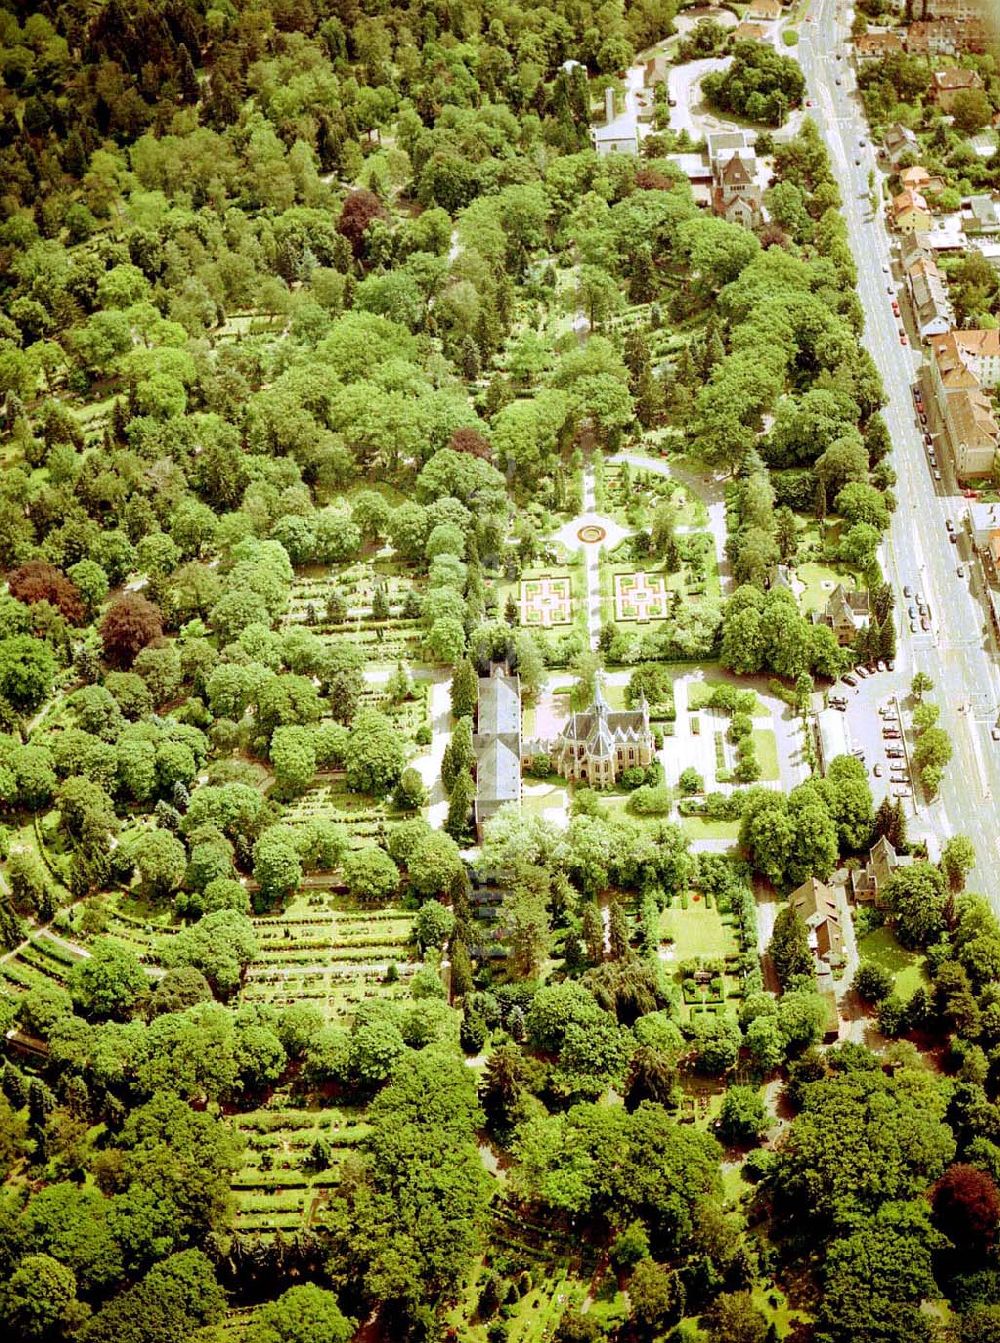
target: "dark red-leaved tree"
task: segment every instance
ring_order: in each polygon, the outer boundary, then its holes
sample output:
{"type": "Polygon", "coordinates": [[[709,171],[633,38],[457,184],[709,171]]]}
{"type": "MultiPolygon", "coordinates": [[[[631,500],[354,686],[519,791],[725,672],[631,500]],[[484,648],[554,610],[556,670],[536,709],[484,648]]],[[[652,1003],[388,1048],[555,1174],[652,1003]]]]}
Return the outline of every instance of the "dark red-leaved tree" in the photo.
{"type": "Polygon", "coordinates": [[[138,593],[129,593],[120,598],[110,606],[101,623],[100,630],[106,661],[113,666],[128,669],[140,650],[162,637],[163,632],[162,615],[159,607],[138,593]]]}
{"type": "Polygon", "coordinates": [[[42,561],[29,561],[14,570],[8,577],[8,584],[11,595],[24,604],[31,605],[45,600],[59,610],[66,620],[75,624],[82,622],[85,612],[79,591],[69,578],[54,566],[42,561]]]}
{"type": "Polygon", "coordinates": [[[671,190],[675,185],[675,181],[657,169],[647,167],[641,169],[637,172],[635,182],[637,188],[645,190],[671,190]]]}
{"type": "Polygon", "coordinates": [[[950,1167],[935,1185],[931,1197],[935,1223],[962,1254],[982,1257],[995,1242],[1000,1219],[1000,1194],[993,1178],[979,1168],[959,1163],[950,1167]]]}
{"type": "Polygon", "coordinates": [[[472,428],[460,428],[453,431],[450,438],[449,446],[452,450],[470,454],[488,461],[492,461],[492,448],[485,436],[477,430],[472,428]]]}
{"type": "Polygon", "coordinates": [[[376,218],[386,218],[385,208],[375,193],[366,189],[360,189],[350,193],[345,200],[337,227],[339,232],[349,240],[355,259],[362,257],[364,249],[364,236],[372,220],[376,218]]]}

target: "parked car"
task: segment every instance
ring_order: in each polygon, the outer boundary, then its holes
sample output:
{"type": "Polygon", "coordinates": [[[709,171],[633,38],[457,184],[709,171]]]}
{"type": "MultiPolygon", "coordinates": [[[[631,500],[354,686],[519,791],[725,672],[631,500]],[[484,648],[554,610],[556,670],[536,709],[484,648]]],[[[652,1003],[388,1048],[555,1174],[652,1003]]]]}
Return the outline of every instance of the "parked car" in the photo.
{"type": "Polygon", "coordinates": [[[939,470],[935,469],[934,468],[933,475],[935,482],[940,482],[942,478],[939,470]]]}
{"type": "MultiPolygon", "coordinates": [[[[897,301],[893,300],[892,307],[893,312],[896,317],[900,317],[900,309],[897,301]]],[[[893,287],[888,285],[887,290],[888,293],[893,293],[893,287]]]]}
{"type": "Polygon", "coordinates": [[[871,672],[864,666],[860,664],[854,668],[855,675],[863,679],[867,679],[871,672]]]}
{"type": "Polygon", "coordinates": [[[884,660],[879,660],[876,664],[876,670],[881,673],[887,670],[886,664],[884,660]]]}
{"type": "Polygon", "coordinates": [[[902,758],[904,753],[901,748],[891,747],[887,747],[885,752],[888,758],[902,758]]]}
{"type": "Polygon", "coordinates": [[[932,447],[933,442],[932,437],[930,433],[924,433],[924,440],[926,447],[932,447]]]}
{"type": "Polygon", "coordinates": [[[911,634],[915,634],[917,631],[917,623],[915,619],[911,619],[909,622],[909,630],[911,634]]]}
{"type": "Polygon", "coordinates": [[[842,678],[844,683],[852,687],[855,687],[857,683],[854,677],[846,673],[842,678]]]}
{"type": "Polygon", "coordinates": [[[921,424],[925,427],[927,424],[927,417],[925,413],[921,412],[919,416],[921,424]]]}
{"type": "Polygon", "coordinates": [[[900,333],[900,345],[904,346],[908,345],[908,339],[905,333],[900,333]]]}
{"type": "Polygon", "coordinates": [[[890,267],[887,263],[883,263],[882,268],[883,272],[887,274],[890,273],[890,267]]]}
{"type": "Polygon", "coordinates": [[[917,613],[915,608],[912,604],[907,607],[907,615],[910,620],[915,620],[917,613]]]}
{"type": "Polygon", "coordinates": [[[893,658],[887,658],[886,661],[887,668],[889,672],[893,672],[895,668],[895,662],[893,658]]]}
{"type": "Polygon", "coordinates": [[[912,588],[910,585],[905,585],[903,591],[904,597],[908,598],[913,595],[912,588]]]}
{"type": "Polygon", "coordinates": [[[881,778],[883,773],[883,769],[881,763],[876,763],[873,768],[873,775],[877,778],[881,778]]]}
{"type": "Polygon", "coordinates": [[[991,736],[994,741],[1000,741],[1000,726],[994,726],[991,730],[991,736]]]}
{"type": "Polygon", "coordinates": [[[920,625],[922,632],[929,632],[930,628],[930,622],[929,617],[925,616],[921,618],[920,625]]]}
{"type": "Polygon", "coordinates": [[[882,737],[888,740],[901,739],[901,732],[895,728],[883,728],[882,737]]]}
{"type": "Polygon", "coordinates": [[[965,576],[965,571],[963,565],[958,565],[956,569],[956,575],[959,579],[963,579],[965,576]]]}
{"type": "Polygon", "coordinates": [[[945,523],[947,531],[950,533],[954,531],[954,524],[952,519],[948,518],[945,523]]]}

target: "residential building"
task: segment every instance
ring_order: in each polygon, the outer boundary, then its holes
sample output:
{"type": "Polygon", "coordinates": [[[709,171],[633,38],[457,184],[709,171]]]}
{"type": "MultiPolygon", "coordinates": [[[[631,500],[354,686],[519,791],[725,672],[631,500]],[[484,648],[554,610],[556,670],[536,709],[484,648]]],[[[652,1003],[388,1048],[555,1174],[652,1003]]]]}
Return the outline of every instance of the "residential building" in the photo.
{"type": "Polygon", "coordinates": [[[932,226],[932,217],[925,198],[917,191],[905,190],[894,198],[892,205],[893,225],[901,233],[928,232],[932,226]]]}
{"type": "Polygon", "coordinates": [[[966,234],[983,235],[1000,234],[1000,197],[985,194],[970,197],[963,204],[962,213],[966,234]]]}
{"type": "Polygon", "coordinates": [[[493,666],[489,677],[480,677],[477,717],[477,730],[472,739],[476,762],[476,793],[474,815],[477,838],[482,839],[483,826],[504,805],[521,800],[521,706],[519,677],[509,675],[503,667],[493,666]]]}
{"type": "Polygon", "coordinates": [[[873,904],[881,908],[885,900],[885,888],[890,878],[898,868],[909,866],[913,860],[911,856],[899,854],[889,840],[883,835],[869,851],[869,860],[863,868],[852,870],[850,874],[851,892],[853,899],[860,904],[873,904]]]}
{"type": "Polygon", "coordinates": [[[958,477],[964,479],[991,475],[1000,445],[1000,428],[985,388],[995,388],[1000,382],[1000,331],[953,331],[933,339],[929,364],[936,416],[940,422],[958,477]]]}
{"type": "Polygon", "coordinates": [[[785,12],[780,0],[751,0],[751,4],[747,10],[744,17],[751,22],[774,22],[780,19],[785,12]]]}
{"type": "Polygon", "coordinates": [[[594,149],[601,157],[613,153],[620,153],[634,155],[638,154],[638,133],[637,118],[627,110],[620,115],[615,115],[614,90],[608,87],[605,92],[605,125],[591,128],[591,138],[594,149]]]}
{"type": "Polygon", "coordinates": [[[862,590],[853,591],[846,589],[843,584],[838,584],[830,595],[825,610],[817,616],[817,623],[826,625],[832,629],[840,646],[847,646],[854,643],[859,632],[868,626],[870,619],[869,593],[862,590]]]}
{"type": "Polygon", "coordinates": [[[981,16],[983,8],[982,0],[924,0],[921,12],[924,18],[940,20],[947,19],[963,22],[970,19],[977,19],[981,16]]]}
{"type": "Polygon", "coordinates": [[[982,79],[976,71],[970,70],[955,66],[933,72],[931,93],[935,102],[948,114],[952,111],[956,95],[965,90],[980,90],[984,87],[982,79]]]}
{"type": "Polygon", "coordinates": [[[757,158],[749,140],[740,132],[708,136],[708,146],[713,178],[713,211],[728,221],[750,229],[761,222],[762,190],[759,179],[757,158]]]}
{"type": "Polygon", "coordinates": [[[819,968],[828,972],[843,961],[844,951],[844,939],[839,904],[833,889],[815,877],[811,877],[789,895],[789,905],[798,912],[806,926],[810,948],[819,968]]]}
{"type": "Polygon", "coordinates": [[[899,173],[900,183],[904,190],[922,194],[926,192],[937,193],[944,189],[945,185],[944,180],[939,176],[930,174],[924,166],[917,164],[904,169],[899,173]]]}
{"type": "Polygon", "coordinates": [[[911,153],[915,155],[919,149],[919,144],[916,134],[909,128],[897,123],[886,131],[883,142],[885,152],[893,167],[898,166],[904,156],[911,153]]]}
{"type": "Polygon", "coordinates": [[[865,33],[854,39],[855,58],[858,64],[865,64],[894,55],[902,55],[904,51],[903,42],[897,33],[886,31],[865,33]]]}
{"type": "Polygon", "coordinates": [[[690,153],[677,153],[666,156],[684,175],[690,183],[693,199],[698,208],[707,209],[712,206],[712,188],[713,178],[712,167],[704,154],[690,153]]]}
{"type": "Polygon", "coordinates": [[[928,20],[911,23],[907,31],[906,48],[908,53],[928,57],[955,56],[968,53],[981,54],[986,51],[987,39],[985,25],[981,19],[974,15],[962,21],[951,19],[928,20]]]}
{"type": "Polygon", "coordinates": [[[907,268],[906,278],[915,317],[922,341],[945,334],[953,327],[954,314],[944,277],[933,259],[924,255],[907,268]]]}
{"type": "Polygon", "coordinates": [[[932,258],[933,254],[925,235],[919,234],[910,234],[901,238],[898,243],[900,260],[905,272],[919,260],[932,258]]]}
{"type": "Polygon", "coordinates": [[[644,700],[635,710],[613,711],[608,705],[598,680],[592,705],[586,711],[572,713],[558,736],[552,743],[529,742],[522,748],[526,757],[548,752],[555,771],[570,780],[584,782],[596,788],[612,786],[627,768],[648,768],[654,757],[654,741],[650,726],[648,706],[644,700]]]}

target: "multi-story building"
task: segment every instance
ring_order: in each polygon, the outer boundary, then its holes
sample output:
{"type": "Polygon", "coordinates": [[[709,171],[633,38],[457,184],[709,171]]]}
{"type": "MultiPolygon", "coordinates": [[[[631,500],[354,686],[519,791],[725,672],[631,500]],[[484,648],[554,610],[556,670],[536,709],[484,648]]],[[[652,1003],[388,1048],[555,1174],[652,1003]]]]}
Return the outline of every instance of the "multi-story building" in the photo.
{"type": "Polygon", "coordinates": [[[935,261],[929,256],[921,256],[906,269],[906,280],[916,321],[922,339],[926,341],[932,337],[946,334],[953,327],[954,315],[945,280],[935,261]]]}
{"type": "Polygon", "coordinates": [[[521,706],[519,677],[509,675],[503,667],[494,666],[489,677],[480,677],[477,717],[477,731],[473,738],[476,766],[476,793],[474,815],[477,836],[481,841],[484,824],[504,805],[521,800],[521,706]]]}
{"type": "Polygon", "coordinates": [[[927,57],[954,56],[970,53],[981,54],[986,51],[987,37],[985,25],[980,17],[971,16],[963,21],[945,19],[913,22],[907,31],[906,48],[908,53],[927,57]]]}
{"type": "Polygon", "coordinates": [[[1000,382],[1000,331],[956,331],[932,339],[930,373],[934,394],[935,410],[959,479],[992,475],[1000,448],[1000,428],[986,388],[995,388],[1000,382]]]}
{"type": "Polygon", "coordinates": [[[892,200],[892,208],[893,226],[902,234],[921,232],[928,232],[932,226],[932,217],[926,201],[917,190],[904,190],[892,200]]]}
{"type": "Polygon", "coordinates": [[[748,138],[740,131],[707,136],[707,143],[713,178],[712,201],[714,212],[732,223],[737,223],[746,228],[754,228],[761,222],[762,190],[760,182],[756,155],[748,138]]]}

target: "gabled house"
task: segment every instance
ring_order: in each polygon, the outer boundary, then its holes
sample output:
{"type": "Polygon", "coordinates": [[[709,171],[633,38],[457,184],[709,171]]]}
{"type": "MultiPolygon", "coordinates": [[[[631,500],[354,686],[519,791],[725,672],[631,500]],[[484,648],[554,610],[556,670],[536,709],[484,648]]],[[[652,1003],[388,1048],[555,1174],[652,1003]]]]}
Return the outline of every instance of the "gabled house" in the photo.
{"type": "Polygon", "coordinates": [[[807,928],[810,948],[819,968],[828,971],[844,960],[844,939],[840,916],[840,908],[833,889],[815,877],[810,877],[789,896],[789,905],[799,913],[807,928]]]}
{"type": "Polygon", "coordinates": [[[902,55],[904,51],[902,40],[896,33],[885,31],[865,33],[854,39],[855,60],[860,64],[865,64],[894,55],[902,55]]]}
{"type": "Polygon", "coordinates": [[[918,191],[903,190],[892,202],[893,226],[901,233],[928,232],[932,226],[932,217],[926,201],[918,191]]]}
{"type": "Polygon", "coordinates": [[[910,153],[916,154],[919,149],[919,143],[915,133],[907,127],[897,123],[886,131],[883,142],[886,155],[893,167],[897,166],[904,156],[910,153]]]}
{"type": "Polygon", "coordinates": [[[734,42],[745,41],[761,42],[768,36],[768,28],[761,24],[744,21],[740,22],[732,32],[732,38],[734,42]]]}
{"type": "Polygon", "coordinates": [[[870,624],[870,610],[869,595],[867,591],[852,591],[845,588],[843,584],[838,584],[830,595],[825,609],[817,618],[817,623],[826,625],[832,629],[840,646],[847,646],[853,644],[861,630],[870,624]]]}
{"type": "Polygon", "coordinates": [[[931,257],[923,256],[906,269],[906,279],[917,324],[922,341],[947,333],[953,325],[954,313],[949,298],[945,280],[936,263],[931,257]]]}
{"type": "Polygon", "coordinates": [[[949,18],[912,22],[907,30],[906,47],[908,54],[927,57],[954,56],[967,53],[978,54],[985,52],[987,44],[987,35],[984,21],[974,14],[962,21],[949,18]]]}
{"type": "Polygon", "coordinates": [[[929,192],[933,194],[942,191],[946,185],[940,176],[932,175],[921,165],[913,165],[902,170],[899,175],[901,184],[904,189],[917,193],[929,192]]]}
{"type": "Polygon", "coordinates": [[[850,875],[852,897],[858,904],[873,904],[881,908],[885,900],[885,887],[889,879],[898,868],[908,866],[914,861],[909,855],[900,855],[888,839],[882,836],[870,850],[868,861],[863,868],[853,870],[850,875]]]}
{"type": "Polygon", "coordinates": [[[947,114],[952,111],[957,93],[966,90],[980,90],[984,87],[982,77],[975,71],[956,66],[933,72],[931,93],[934,100],[947,114]]]}
{"type": "Polygon", "coordinates": [[[762,192],[757,173],[757,159],[751,147],[717,148],[713,154],[711,145],[713,177],[713,211],[728,221],[751,229],[761,221],[762,192]]]}

